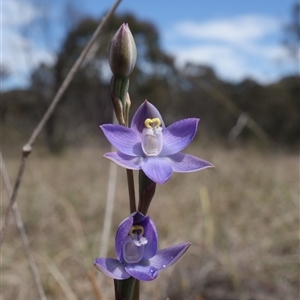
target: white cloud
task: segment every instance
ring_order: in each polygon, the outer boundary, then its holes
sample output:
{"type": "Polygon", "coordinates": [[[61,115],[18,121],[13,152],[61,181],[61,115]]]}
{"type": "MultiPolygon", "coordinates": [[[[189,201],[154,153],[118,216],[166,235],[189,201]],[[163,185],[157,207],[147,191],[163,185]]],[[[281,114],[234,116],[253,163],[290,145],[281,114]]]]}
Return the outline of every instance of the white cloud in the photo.
{"type": "Polygon", "coordinates": [[[23,25],[26,25],[33,21],[35,18],[41,14],[30,2],[26,1],[23,1],[12,0],[8,1],[2,2],[2,26],[8,27],[9,26],[15,27],[23,25]]]}
{"type": "Polygon", "coordinates": [[[259,56],[255,58],[242,52],[237,48],[226,45],[218,46],[220,45],[207,44],[184,48],[180,47],[172,49],[172,53],[176,58],[177,67],[182,67],[187,62],[191,62],[211,66],[222,79],[237,82],[245,78],[249,77],[266,84],[274,81],[283,76],[278,68],[279,60],[275,60],[285,51],[280,47],[268,47],[257,49],[253,52],[259,51],[259,56]]]}
{"type": "Polygon", "coordinates": [[[225,46],[207,45],[200,45],[198,46],[190,47],[185,49],[181,48],[174,49],[172,53],[176,55],[178,67],[181,67],[188,61],[211,66],[217,71],[218,75],[222,77],[226,77],[230,80],[239,80],[242,75],[243,77],[246,66],[243,59],[235,50],[230,47],[225,46]]]}
{"type": "Polygon", "coordinates": [[[175,28],[177,34],[194,39],[198,39],[215,40],[236,43],[242,43],[256,40],[261,38],[270,33],[276,32],[279,27],[278,21],[271,17],[255,15],[246,15],[228,19],[214,20],[202,23],[190,22],[183,22],[178,24],[175,28]]]}
{"type": "Polygon", "coordinates": [[[175,56],[177,64],[181,66],[187,62],[193,62],[212,66],[222,79],[233,81],[239,81],[247,77],[251,77],[263,83],[268,83],[276,80],[282,76],[282,71],[278,66],[278,61],[282,60],[285,56],[285,50],[280,44],[280,22],[274,18],[269,16],[255,15],[245,15],[227,19],[218,19],[206,22],[182,22],[176,25],[167,35],[169,41],[168,46],[168,50],[175,56]]]}
{"type": "Polygon", "coordinates": [[[37,45],[36,40],[27,35],[26,29],[30,31],[30,25],[37,19],[42,17],[42,12],[35,7],[28,1],[9,0],[11,1],[3,1],[2,6],[2,41],[1,39],[2,47],[1,51],[2,57],[2,64],[10,71],[10,76],[7,80],[3,82],[3,89],[13,85],[23,86],[27,84],[30,72],[33,68],[37,67],[40,62],[52,63],[54,58],[52,53],[44,48],[37,45]]]}

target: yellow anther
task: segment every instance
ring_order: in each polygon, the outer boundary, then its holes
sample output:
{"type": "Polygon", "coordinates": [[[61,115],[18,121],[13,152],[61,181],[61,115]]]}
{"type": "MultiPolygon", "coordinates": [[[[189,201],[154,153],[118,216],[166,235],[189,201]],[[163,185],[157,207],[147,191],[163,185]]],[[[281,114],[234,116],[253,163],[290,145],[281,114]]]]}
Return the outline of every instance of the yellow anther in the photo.
{"type": "Polygon", "coordinates": [[[142,236],[143,236],[144,232],[144,228],[140,225],[133,225],[130,230],[129,234],[130,236],[134,236],[136,231],[140,231],[139,235],[142,236]]]}
{"type": "Polygon", "coordinates": [[[150,118],[146,119],[144,123],[146,128],[155,128],[153,127],[158,128],[161,124],[161,120],[159,118],[155,118],[151,119],[150,118]]]}

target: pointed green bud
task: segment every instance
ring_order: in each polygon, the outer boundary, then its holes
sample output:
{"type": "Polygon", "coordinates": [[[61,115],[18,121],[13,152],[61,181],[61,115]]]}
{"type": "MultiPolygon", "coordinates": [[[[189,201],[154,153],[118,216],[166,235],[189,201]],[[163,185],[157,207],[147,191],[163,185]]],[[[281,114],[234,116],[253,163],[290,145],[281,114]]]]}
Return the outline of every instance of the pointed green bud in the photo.
{"type": "Polygon", "coordinates": [[[123,23],[114,36],[111,41],[109,52],[109,62],[111,70],[114,75],[118,75],[126,77],[130,75],[136,63],[137,54],[136,45],[134,39],[130,30],[128,24],[123,23]]]}

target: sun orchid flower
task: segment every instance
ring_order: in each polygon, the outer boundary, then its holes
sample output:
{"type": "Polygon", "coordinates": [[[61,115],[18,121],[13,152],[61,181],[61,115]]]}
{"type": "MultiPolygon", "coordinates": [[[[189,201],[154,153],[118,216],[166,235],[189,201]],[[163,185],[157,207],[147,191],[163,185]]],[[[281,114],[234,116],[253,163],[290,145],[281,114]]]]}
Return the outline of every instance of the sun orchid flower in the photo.
{"type": "Polygon", "coordinates": [[[191,172],[214,166],[211,163],[191,155],[186,154],[179,152],[189,145],[195,136],[199,120],[196,118],[189,118],[178,121],[166,127],[158,110],[146,100],[138,109],[133,117],[130,128],[124,126],[112,124],[107,124],[100,126],[108,140],[118,151],[107,153],[104,156],[121,166],[128,169],[137,170],[142,169],[149,179],[157,183],[162,184],[166,182],[171,176],[172,172],[191,172]]]}
{"type": "Polygon", "coordinates": [[[115,248],[117,259],[109,258],[96,258],[94,262],[95,267],[109,277],[120,280],[126,279],[131,276],[142,281],[150,281],[156,278],[159,271],[168,267],[175,263],[186,251],[190,245],[190,243],[182,243],[157,251],[158,245],[158,237],[156,228],[154,223],[149,216],[145,216],[139,212],[135,212],[125,219],[119,226],[116,233],[115,242],[115,248]]]}

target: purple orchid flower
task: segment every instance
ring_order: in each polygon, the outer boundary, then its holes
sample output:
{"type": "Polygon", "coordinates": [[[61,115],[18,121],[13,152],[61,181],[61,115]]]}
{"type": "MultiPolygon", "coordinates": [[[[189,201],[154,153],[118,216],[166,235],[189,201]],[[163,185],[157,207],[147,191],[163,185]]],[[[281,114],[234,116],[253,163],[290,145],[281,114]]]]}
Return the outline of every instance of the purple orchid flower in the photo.
{"type": "Polygon", "coordinates": [[[107,124],[100,126],[109,142],[119,151],[107,153],[103,156],[128,169],[137,170],[142,169],[149,179],[157,183],[164,184],[171,176],[172,172],[190,172],[212,167],[212,164],[194,156],[179,152],[187,147],[193,139],[196,133],[199,119],[193,118],[183,119],[172,124],[166,128],[159,112],[151,103],[145,101],[138,109],[133,117],[130,128],[121,125],[107,124]]]}
{"type": "Polygon", "coordinates": [[[182,243],[157,251],[158,241],[157,231],[155,225],[149,216],[145,216],[139,212],[135,212],[128,217],[119,225],[115,239],[115,248],[117,259],[109,258],[96,258],[94,262],[95,267],[106,275],[114,279],[123,280],[128,278],[131,276],[142,281],[150,281],[156,278],[159,271],[168,267],[175,263],[186,251],[190,245],[190,243],[182,243]]]}

